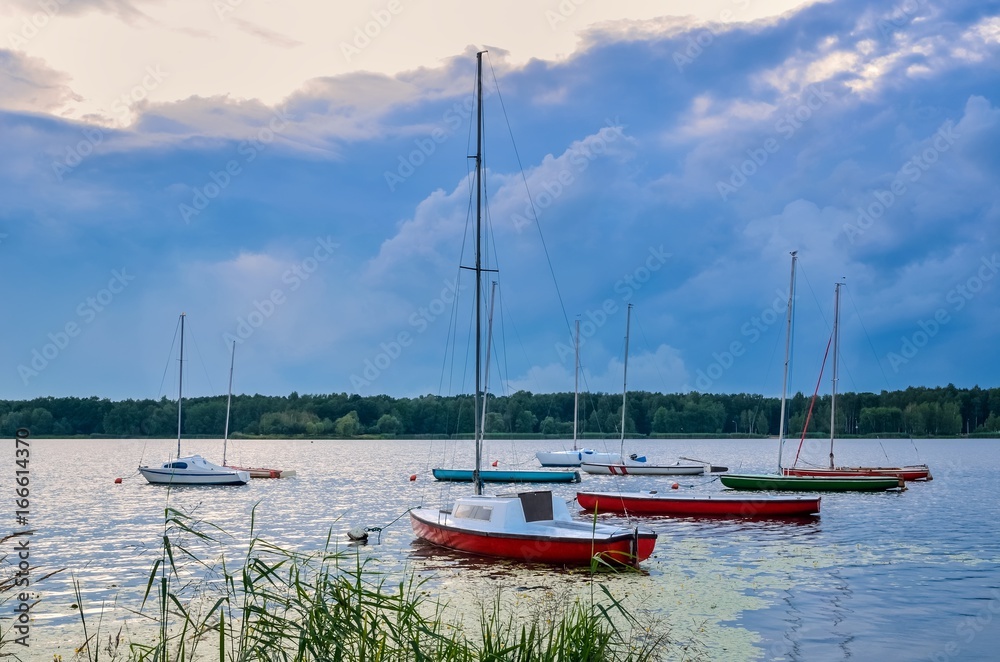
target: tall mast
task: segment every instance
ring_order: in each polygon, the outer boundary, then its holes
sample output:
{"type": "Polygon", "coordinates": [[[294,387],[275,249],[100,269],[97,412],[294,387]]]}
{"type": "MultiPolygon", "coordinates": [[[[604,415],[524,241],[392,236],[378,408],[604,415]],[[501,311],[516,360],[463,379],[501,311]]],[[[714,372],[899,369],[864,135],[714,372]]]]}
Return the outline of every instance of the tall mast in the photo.
{"type": "Polygon", "coordinates": [[[231,364],[229,374],[229,379],[226,414],[224,433],[224,438],[222,462],[224,467],[226,464],[226,455],[230,417],[232,393],[232,386],[234,362],[236,342],[234,339],[231,354],[231,364]]]}
{"type": "Polygon", "coordinates": [[[482,199],[482,144],[483,122],[482,77],[482,56],[483,52],[477,52],[477,142],[475,160],[476,202],[476,253],[475,257],[476,291],[476,348],[475,371],[475,421],[476,458],[473,479],[476,495],[482,495],[482,485],[480,476],[481,458],[482,427],[480,419],[481,405],[481,342],[482,294],[481,289],[482,267],[481,261],[482,199]]]}
{"type": "Polygon", "coordinates": [[[838,379],[839,326],[839,304],[841,283],[835,283],[835,300],[833,324],[833,339],[832,348],[833,352],[832,373],[831,412],[830,427],[830,449],[829,458],[830,464],[829,468],[834,470],[834,454],[833,445],[834,445],[836,413],[836,398],[838,379]]]}
{"type": "Polygon", "coordinates": [[[787,309],[787,321],[783,381],[781,397],[779,432],[778,474],[782,473],[782,453],[785,431],[786,409],[787,388],[790,358],[790,347],[792,328],[795,279],[795,269],[797,258],[797,251],[791,251],[791,271],[787,309]]]}
{"type": "Polygon", "coordinates": [[[579,356],[579,337],[580,321],[578,318],[575,323],[575,369],[574,390],[575,394],[574,399],[573,444],[573,450],[577,450],[578,428],[578,407],[579,391],[578,387],[579,375],[579,367],[580,363],[579,356]]]}
{"type": "Polygon", "coordinates": [[[621,446],[620,451],[621,457],[621,461],[624,462],[624,445],[626,421],[627,374],[628,356],[630,325],[630,314],[633,304],[629,303],[627,307],[627,319],[624,354],[623,377],[623,397],[622,408],[621,431],[621,446]]]}
{"type": "Polygon", "coordinates": [[[180,351],[179,370],[178,393],[177,443],[177,456],[179,459],[181,452],[181,435],[182,413],[182,392],[183,370],[184,344],[184,322],[186,314],[181,312],[180,319],[180,351]]]}

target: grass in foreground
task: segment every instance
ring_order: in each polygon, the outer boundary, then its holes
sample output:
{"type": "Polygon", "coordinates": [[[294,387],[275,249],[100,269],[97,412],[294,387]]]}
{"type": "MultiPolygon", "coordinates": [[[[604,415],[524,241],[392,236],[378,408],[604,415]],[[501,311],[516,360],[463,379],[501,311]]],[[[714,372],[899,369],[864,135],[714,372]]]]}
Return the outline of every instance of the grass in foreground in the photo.
{"type": "Polygon", "coordinates": [[[425,582],[413,576],[395,584],[368,568],[359,555],[332,550],[329,534],[323,553],[302,554],[275,546],[255,535],[251,516],[251,533],[245,563],[234,571],[223,561],[205,564],[203,550],[218,542],[219,528],[194,521],[176,509],[166,508],[161,555],[151,570],[139,613],[156,626],[139,633],[94,631],[80,609],[83,640],[76,657],[89,662],[125,660],[157,662],[207,660],[223,662],[386,662],[390,661],[439,662],[597,662],[658,660],[667,652],[667,634],[655,634],[653,625],[641,623],[601,584],[599,600],[592,589],[589,601],[574,600],[554,606],[542,613],[523,614],[504,608],[501,591],[481,605],[477,622],[468,627],[448,611],[446,603],[431,597],[425,582]]]}

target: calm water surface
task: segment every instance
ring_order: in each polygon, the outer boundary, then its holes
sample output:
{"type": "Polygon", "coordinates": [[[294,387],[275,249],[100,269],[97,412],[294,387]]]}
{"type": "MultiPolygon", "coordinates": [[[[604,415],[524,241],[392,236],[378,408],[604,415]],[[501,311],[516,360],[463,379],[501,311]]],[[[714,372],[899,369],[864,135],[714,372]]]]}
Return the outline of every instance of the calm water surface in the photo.
{"type": "MultiPolygon", "coordinates": [[[[603,578],[613,593],[659,620],[703,659],[822,660],[994,660],[1000,639],[1000,440],[900,441],[848,440],[837,444],[838,461],[870,464],[927,462],[936,480],[911,484],[905,493],[823,495],[821,517],[799,521],[756,521],[653,518],[644,521],[661,535],[654,556],[644,564],[645,575],[603,578]]],[[[151,565],[158,556],[164,509],[167,505],[224,528],[227,563],[238,562],[250,534],[250,511],[257,504],[257,530],[267,540],[300,551],[321,550],[331,529],[336,543],[347,548],[346,531],[355,526],[383,526],[379,543],[351,548],[371,557],[371,567],[393,576],[416,572],[455,604],[471,603],[499,588],[525,606],[584,591],[587,578],[579,573],[500,562],[483,563],[416,542],[404,512],[411,506],[443,504],[471,486],[433,482],[430,468],[472,466],[470,442],[414,441],[235,441],[230,446],[231,462],[296,469],[297,478],[254,481],[242,488],[182,488],[169,491],[146,483],[135,471],[138,462],[159,463],[174,450],[175,440],[32,440],[31,487],[32,560],[35,577],[47,570],[66,569],[35,586],[43,598],[36,611],[29,659],[51,660],[53,653],[68,654],[83,641],[71,580],[80,582],[87,617],[117,624],[133,623],[151,565]]],[[[652,462],[695,456],[743,472],[772,472],[776,463],[776,442],[764,440],[641,440],[627,442],[627,451],[645,453],[652,462]]],[[[569,501],[578,488],[603,490],[668,489],[673,477],[584,476],[583,484],[552,487],[569,501]]],[[[564,447],[550,441],[491,442],[485,456],[505,467],[535,467],[534,451],[564,447]]],[[[712,493],[723,489],[715,478],[681,477],[681,491],[712,493]]],[[[185,441],[183,451],[220,460],[221,441],[185,441]]],[[[822,458],[827,448],[812,441],[804,454],[822,458]]]]}

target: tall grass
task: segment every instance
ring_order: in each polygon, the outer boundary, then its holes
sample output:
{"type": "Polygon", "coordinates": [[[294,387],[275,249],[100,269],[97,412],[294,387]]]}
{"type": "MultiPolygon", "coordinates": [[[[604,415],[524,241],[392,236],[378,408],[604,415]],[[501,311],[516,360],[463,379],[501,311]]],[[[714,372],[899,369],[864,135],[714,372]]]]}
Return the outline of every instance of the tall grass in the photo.
{"type": "Polygon", "coordinates": [[[468,625],[440,599],[432,598],[427,582],[414,575],[395,583],[370,567],[360,554],[337,550],[329,534],[322,552],[304,554],[269,543],[256,534],[253,515],[245,562],[231,569],[222,556],[218,562],[206,563],[204,550],[219,542],[221,530],[167,507],[160,556],[151,568],[139,613],[156,626],[129,634],[132,640],[113,639],[88,623],[80,605],[84,642],[78,650],[79,659],[157,662],[216,660],[220,662],[453,662],[597,662],[658,660],[667,651],[667,635],[649,624],[643,625],[601,584],[599,600],[592,592],[589,601],[571,600],[528,615],[504,605],[501,590],[481,605],[477,622],[468,625]],[[90,645],[107,637],[108,645],[90,645]]]}

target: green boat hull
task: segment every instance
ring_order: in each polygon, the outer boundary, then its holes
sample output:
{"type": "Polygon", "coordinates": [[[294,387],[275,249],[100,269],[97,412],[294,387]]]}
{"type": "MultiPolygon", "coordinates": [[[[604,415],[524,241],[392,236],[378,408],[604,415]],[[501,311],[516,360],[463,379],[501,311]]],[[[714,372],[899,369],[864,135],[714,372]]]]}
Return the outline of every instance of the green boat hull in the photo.
{"type": "MultiPolygon", "coordinates": [[[[558,482],[563,483],[580,482],[581,478],[579,471],[491,470],[484,470],[480,472],[481,481],[486,482],[527,483],[545,483],[558,482]]],[[[443,481],[472,482],[472,470],[433,469],[432,472],[436,480],[443,481]]]]}
{"type": "Polygon", "coordinates": [[[829,477],[762,475],[723,474],[718,477],[724,486],[732,489],[743,490],[806,491],[825,491],[829,492],[862,491],[870,492],[883,491],[904,487],[903,480],[893,477],[886,478],[865,476],[855,477],[829,477]]]}

